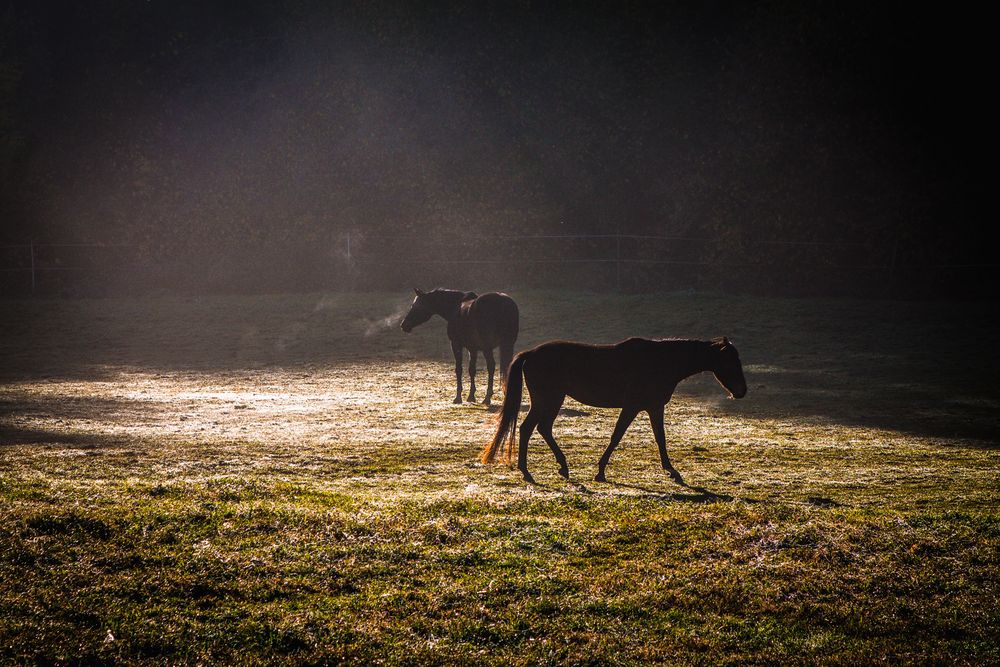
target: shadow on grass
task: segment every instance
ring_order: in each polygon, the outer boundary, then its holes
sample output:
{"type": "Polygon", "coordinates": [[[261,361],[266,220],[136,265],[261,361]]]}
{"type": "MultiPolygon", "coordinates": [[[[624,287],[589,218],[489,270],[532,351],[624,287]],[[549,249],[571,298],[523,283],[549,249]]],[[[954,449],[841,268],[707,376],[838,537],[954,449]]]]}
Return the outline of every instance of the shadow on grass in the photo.
{"type": "Polygon", "coordinates": [[[151,412],[164,404],[93,396],[31,395],[0,400],[0,420],[19,417],[33,419],[44,416],[46,422],[65,425],[65,429],[58,426],[54,428],[33,428],[0,421],[0,446],[35,445],[57,445],[88,449],[123,446],[135,442],[134,437],[123,433],[109,433],[99,428],[84,432],[74,429],[72,425],[86,424],[93,426],[102,422],[128,420],[134,422],[150,419],[151,412]]]}
{"type": "Polygon", "coordinates": [[[43,416],[47,419],[67,421],[84,420],[100,421],[109,417],[118,418],[124,415],[133,416],[143,416],[162,410],[167,404],[160,401],[144,401],[88,395],[33,394],[29,396],[15,397],[0,400],[0,416],[43,416]]]}
{"type": "Polygon", "coordinates": [[[888,430],[916,436],[946,439],[958,446],[988,449],[1000,449],[1000,399],[991,388],[977,386],[976,382],[927,373],[919,380],[910,374],[921,372],[906,368],[889,369],[893,378],[873,377],[853,367],[845,366],[835,371],[823,370],[748,374],[750,389],[746,398],[739,402],[726,401],[718,408],[724,413],[762,419],[797,420],[813,423],[888,430]]]}
{"type": "Polygon", "coordinates": [[[105,447],[115,447],[128,444],[132,440],[123,436],[117,436],[101,433],[62,432],[37,429],[29,429],[4,426],[0,426],[0,447],[9,446],[38,445],[55,445],[68,446],[80,449],[99,449],[105,447]]]}

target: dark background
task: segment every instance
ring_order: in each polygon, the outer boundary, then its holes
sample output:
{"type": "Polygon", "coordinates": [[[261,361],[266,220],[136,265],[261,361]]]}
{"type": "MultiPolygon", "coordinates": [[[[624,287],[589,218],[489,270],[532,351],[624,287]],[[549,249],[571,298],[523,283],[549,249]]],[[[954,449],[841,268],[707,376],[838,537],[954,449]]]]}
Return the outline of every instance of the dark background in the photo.
{"type": "Polygon", "coordinates": [[[70,293],[155,289],[244,291],[386,287],[430,282],[478,288],[547,284],[643,290],[691,287],[772,293],[965,298],[983,296],[996,265],[985,237],[987,161],[995,134],[986,101],[989,21],[981,15],[894,2],[630,3],[578,6],[546,2],[476,4],[124,1],[75,3],[5,3],[0,6],[0,243],[6,293],[28,290],[24,244],[35,243],[36,291],[70,293]],[[573,234],[624,235],[624,239],[560,240],[511,237],[573,234]]]}

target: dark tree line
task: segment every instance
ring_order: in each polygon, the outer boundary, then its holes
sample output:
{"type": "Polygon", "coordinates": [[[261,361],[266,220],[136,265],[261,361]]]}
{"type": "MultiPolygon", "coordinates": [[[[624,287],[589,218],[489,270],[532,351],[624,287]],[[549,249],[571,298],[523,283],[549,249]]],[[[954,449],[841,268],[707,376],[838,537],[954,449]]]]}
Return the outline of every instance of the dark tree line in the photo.
{"type": "Polygon", "coordinates": [[[784,240],[858,244],[917,266],[981,262],[981,245],[974,238],[985,198],[983,78],[986,68],[985,24],[975,16],[943,15],[901,3],[614,3],[598,9],[524,2],[481,8],[458,2],[418,8],[409,3],[209,3],[205,2],[8,3],[0,17],[0,207],[3,241],[118,242],[140,247],[144,261],[168,272],[209,268],[221,286],[256,257],[286,272],[337,258],[344,233],[420,234],[626,233],[711,238],[700,259],[731,265],[763,262],[783,279],[795,264],[766,244],[784,240]]]}

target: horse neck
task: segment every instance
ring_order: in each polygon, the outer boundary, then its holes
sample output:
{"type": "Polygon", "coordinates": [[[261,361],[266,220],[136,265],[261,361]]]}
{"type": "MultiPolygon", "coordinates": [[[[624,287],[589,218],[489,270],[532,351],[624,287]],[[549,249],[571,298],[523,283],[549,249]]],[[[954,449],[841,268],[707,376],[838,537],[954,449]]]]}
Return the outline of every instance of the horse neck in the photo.
{"type": "Polygon", "coordinates": [[[456,318],[459,313],[459,307],[464,297],[465,293],[451,290],[442,290],[435,293],[435,297],[430,306],[433,312],[449,322],[456,318]]]}
{"type": "Polygon", "coordinates": [[[709,342],[694,340],[686,340],[684,341],[666,341],[667,345],[665,349],[667,366],[678,376],[678,381],[706,371],[712,371],[715,365],[715,356],[709,342]]]}

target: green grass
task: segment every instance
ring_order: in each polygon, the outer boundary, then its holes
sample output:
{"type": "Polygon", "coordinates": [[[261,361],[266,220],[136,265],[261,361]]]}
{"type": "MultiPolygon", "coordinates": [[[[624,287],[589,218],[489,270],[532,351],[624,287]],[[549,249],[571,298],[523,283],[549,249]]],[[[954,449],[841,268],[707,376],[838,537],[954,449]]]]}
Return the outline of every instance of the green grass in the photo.
{"type": "Polygon", "coordinates": [[[555,336],[607,343],[628,336],[732,337],[742,353],[750,391],[743,401],[730,401],[707,375],[686,382],[666,410],[671,458],[691,487],[676,486],[662,472],[647,423],[637,419],[610,463],[607,485],[591,481],[617,415],[569,402],[554,430],[570,461],[571,481],[563,481],[545,444],[533,437],[529,462],[539,484],[529,487],[509,466],[479,466],[476,454],[490,435],[492,414],[479,405],[454,406],[450,349],[439,319],[404,336],[389,317],[409,304],[407,294],[314,295],[5,302],[0,340],[0,663],[287,664],[356,662],[366,664],[818,664],[920,663],[987,664],[1000,662],[1000,515],[998,335],[981,324],[982,304],[753,299],[699,294],[634,295],[515,293],[523,311],[520,349],[555,336]]]}

